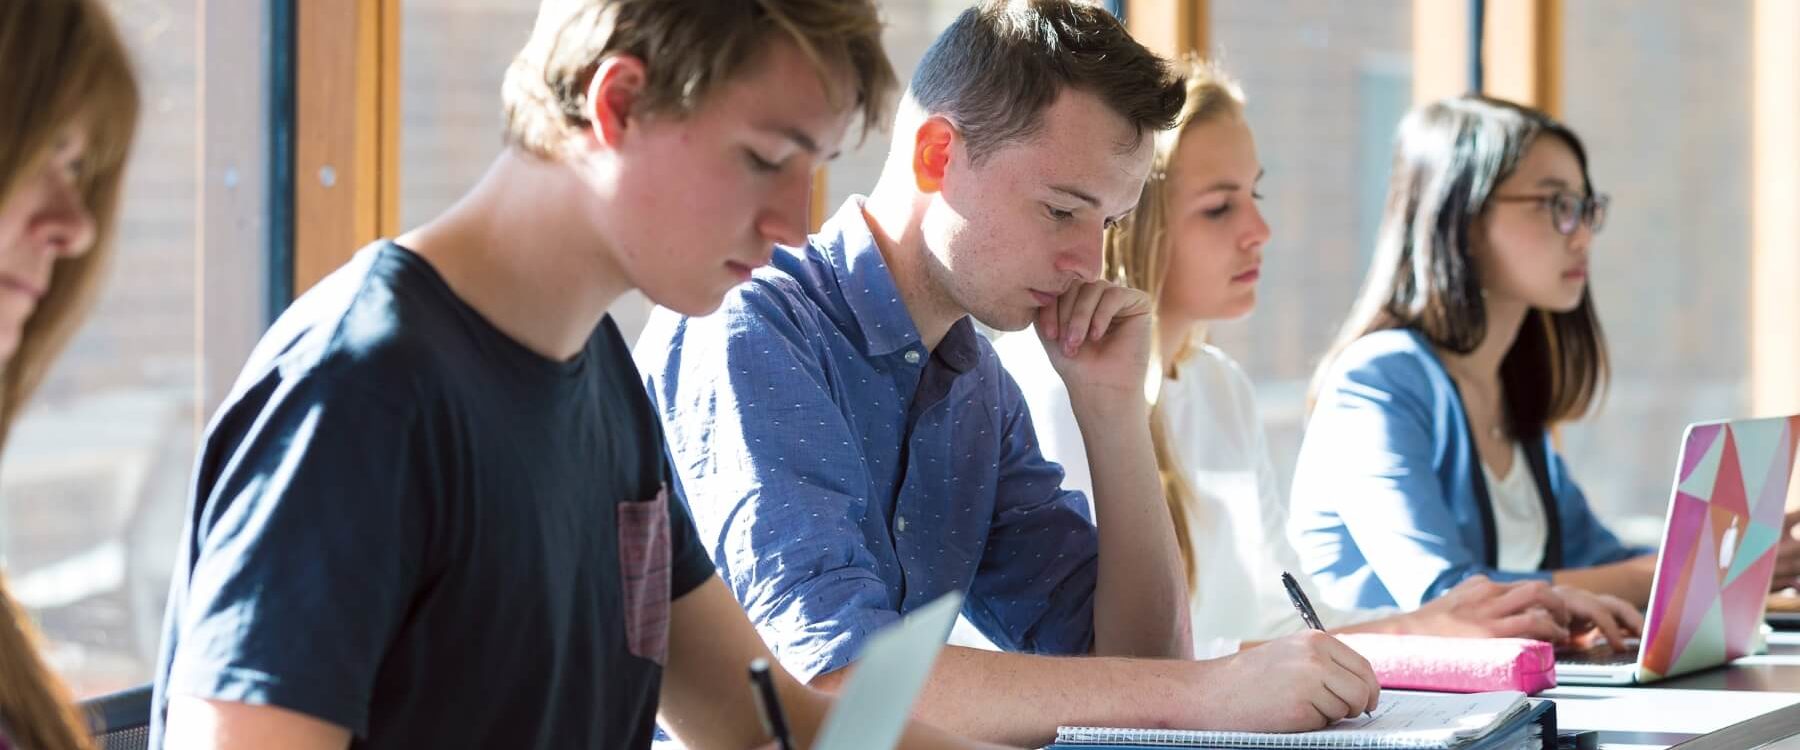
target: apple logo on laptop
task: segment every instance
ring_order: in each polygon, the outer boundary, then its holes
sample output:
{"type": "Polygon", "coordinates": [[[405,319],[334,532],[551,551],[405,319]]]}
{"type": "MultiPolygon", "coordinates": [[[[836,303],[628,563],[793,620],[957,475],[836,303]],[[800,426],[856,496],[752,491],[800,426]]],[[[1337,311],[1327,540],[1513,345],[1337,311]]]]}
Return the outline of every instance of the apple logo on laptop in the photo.
{"type": "Polygon", "coordinates": [[[1733,559],[1739,535],[1739,517],[1733,515],[1731,524],[1722,536],[1719,547],[1719,554],[1718,567],[1722,570],[1728,569],[1733,559]]]}

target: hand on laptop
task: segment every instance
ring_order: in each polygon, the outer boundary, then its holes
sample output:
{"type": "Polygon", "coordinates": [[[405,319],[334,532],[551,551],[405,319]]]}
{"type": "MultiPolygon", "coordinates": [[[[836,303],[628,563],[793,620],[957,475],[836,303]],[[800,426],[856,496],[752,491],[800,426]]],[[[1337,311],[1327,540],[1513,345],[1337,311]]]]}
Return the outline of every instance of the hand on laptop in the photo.
{"type": "Polygon", "coordinates": [[[1793,530],[1796,525],[1800,525],[1800,510],[1794,510],[1786,514],[1780,536],[1775,569],[1771,583],[1770,591],[1777,591],[1800,585],[1800,539],[1795,538],[1793,530]]]}
{"type": "Polygon", "coordinates": [[[1369,662],[1337,639],[1319,631],[1310,630],[1252,647],[1225,658],[1190,664],[1218,669],[1203,676],[1197,687],[1204,691],[1196,707],[1209,715],[1208,727],[1241,731],[1305,731],[1319,729],[1337,720],[1357,716],[1378,707],[1380,686],[1369,662]]]}
{"type": "Polygon", "coordinates": [[[1475,576],[1463,581],[1447,592],[1411,613],[1402,616],[1401,632],[1418,634],[1465,637],[1520,637],[1562,643],[1570,638],[1570,610],[1564,598],[1555,592],[1549,584],[1539,581],[1498,583],[1481,576],[1475,576]]]}
{"type": "Polygon", "coordinates": [[[1599,594],[1568,586],[1556,586],[1553,590],[1565,600],[1570,614],[1570,645],[1577,649],[1593,648],[1601,637],[1614,652],[1628,649],[1627,638],[1636,638],[1641,634],[1644,626],[1643,616],[1636,608],[1621,598],[1605,594],[1599,594]]]}

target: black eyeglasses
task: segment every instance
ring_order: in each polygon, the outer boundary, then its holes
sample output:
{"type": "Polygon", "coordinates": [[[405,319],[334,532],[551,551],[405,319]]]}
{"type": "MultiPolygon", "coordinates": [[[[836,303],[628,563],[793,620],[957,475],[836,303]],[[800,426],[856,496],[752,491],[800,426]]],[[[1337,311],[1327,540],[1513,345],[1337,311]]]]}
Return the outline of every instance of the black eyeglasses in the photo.
{"type": "Polygon", "coordinates": [[[1581,223],[1587,224],[1591,231],[1598,233],[1604,226],[1611,197],[1604,194],[1588,196],[1569,191],[1559,191],[1542,195],[1496,196],[1490,198],[1490,202],[1532,202],[1547,206],[1549,210],[1553,228],[1562,235],[1572,235],[1581,223]]]}

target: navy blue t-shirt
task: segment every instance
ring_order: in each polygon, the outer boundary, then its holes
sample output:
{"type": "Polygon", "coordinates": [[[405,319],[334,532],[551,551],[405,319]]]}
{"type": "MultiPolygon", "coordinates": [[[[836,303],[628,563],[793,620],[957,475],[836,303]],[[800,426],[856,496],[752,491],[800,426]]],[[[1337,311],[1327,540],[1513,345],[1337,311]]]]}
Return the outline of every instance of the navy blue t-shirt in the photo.
{"type": "Polygon", "coordinates": [[[544,359],[502,333],[456,296],[425,260],[398,245],[380,241],[294,303],[260,342],[204,438],[171,593],[154,699],[151,747],[159,747],[170,694],[284,707],[352,730],[354,747],[647,748],[652,734],[667,642],[669,603],[702,584],[714,571],[681,501],[668,497],[662,437],[623,339],[608,317],[578,355],[565,363],[544,359]]]}

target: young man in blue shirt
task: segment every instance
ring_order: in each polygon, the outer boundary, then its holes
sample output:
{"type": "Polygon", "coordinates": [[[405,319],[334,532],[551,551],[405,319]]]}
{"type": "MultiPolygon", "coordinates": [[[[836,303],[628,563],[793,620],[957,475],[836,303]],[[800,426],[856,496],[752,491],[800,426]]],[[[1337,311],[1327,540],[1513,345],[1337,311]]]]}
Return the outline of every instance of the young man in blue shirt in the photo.
{"type": "Polygon", "coordinates": [[[949,590],[967,593],[966,616],[1007,653],[951,648],[941,657],[917,713],[931,722],[984,739],[1042,744],[1059,724],[1287,730],[1314,728],[1374,707],[1379,689],[1367,661],[1331,638],[1310,632],[1208,663],[1191,660],[1184,577],[1152,452],[1143,388],[1150,350],[1149,299],[1099,277],[1103,230],[1135,207],[1151,162],[1151,139],[1177,116],[1185,95],[1167,64],[1135,42],[1109,14],[1079,0],[989,0],[964,12],[925,54],[902,106],[888,163],[871,195],[850,200],[804,245],[777,247],[772,262],[707,318],[659,311],[635,348],[698,529],[722,575],[787,668],[816,686],[836,687],[869,633],[949,590]],[[1036,323],[1089,441],[1096,520],[1082,495],[1060,489],[1061,470],[1040,456],[1020,391],[975,328],[975,321],[1006,331],[1036,323]]]}
{"type": "MultiPolygon", "coordinates": [[[[702,315],[767,256],[769,242],[802,240],[810,171],[836,149],[857,109],[874,116],[892,85],[871,0],[546,0],[535,32],[506,78],[507,147],[473,191],[445,214],[397,238],[376,242],[295,302],[264,338],[207,433],[173,587],[155,694],[151,745],[175,748],[648,747],[658,714],[690,746],[742,750],[765,743],[744,669],[767,651],[707,559],[680,500],[670,493],[659,430],[608,305],[633,287],[667,307],[702,315]]],[[[776,683],[802,743],[816,732],[828,702],[781,671],[776,683]]],[[[916,729],[911,746],[966,746],[916,729]]]]}

